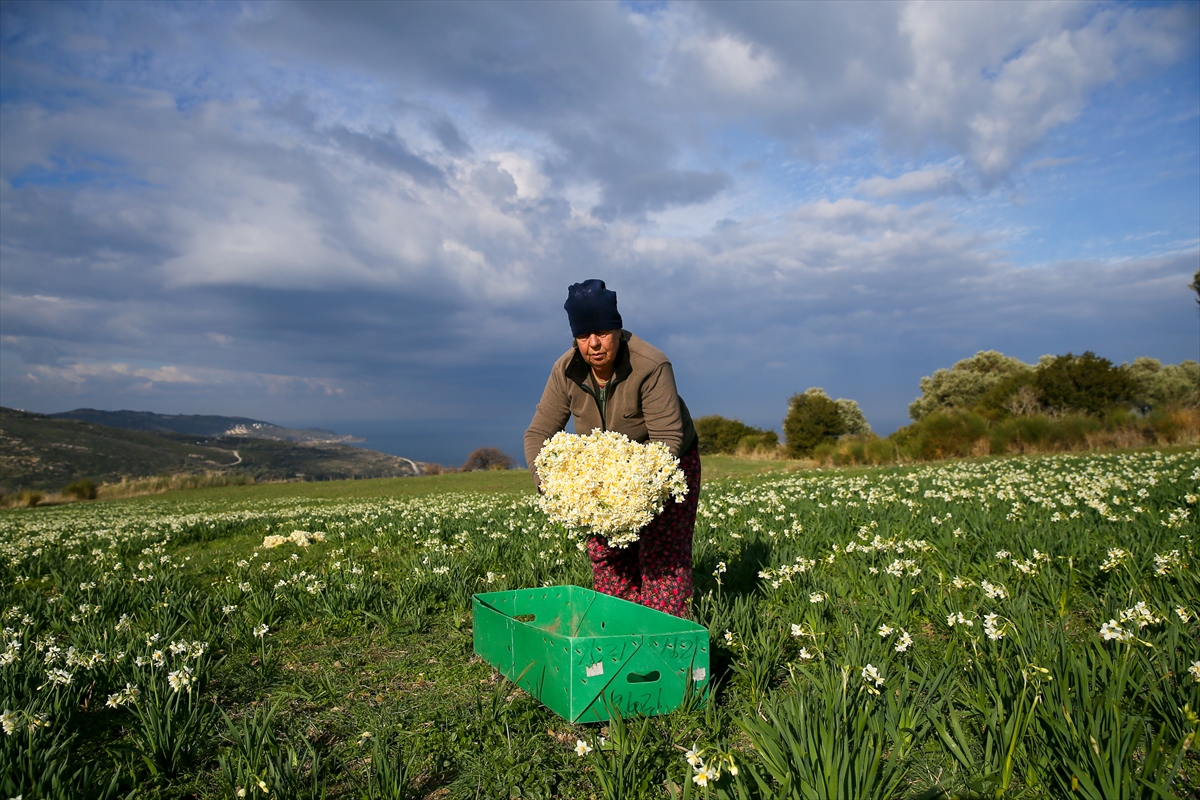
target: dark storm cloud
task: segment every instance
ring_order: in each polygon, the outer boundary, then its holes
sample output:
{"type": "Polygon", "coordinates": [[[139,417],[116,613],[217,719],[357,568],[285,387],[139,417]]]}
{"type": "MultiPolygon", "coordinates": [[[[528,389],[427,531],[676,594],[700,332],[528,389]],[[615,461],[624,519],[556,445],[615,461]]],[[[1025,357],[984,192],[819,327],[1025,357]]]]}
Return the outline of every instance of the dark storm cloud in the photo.
{"type": "Polygon", "coordinates": [[[443,117],[431,123],[431,129],[444,149],[451,154],[457,156],[465,156],[470,154],[474,151],[469,144],[464,140],[459,130],[449,118],[443,117]]]}
{"type": "MultiPolygon", "coordinates": [[[[667,105],[638,71],[647,56],[641,37],[615,6],[595,3],[561,4],[494,3],[459,6],[436,3],[366,4],[349,3],[335,11],[319,4],[286,6],[246,32],[282,51],[329,58],[333,63],[398,74],[402,84],[417,74],[439,88],[482,98],[486,114],[547,134],[561,151],[547,165],[551,175],[594,179],[606,188],[596,212],[609,220],[624,216],[639,217],[647,211],[705,202],[730,182],[721,170],[679,169],[679,149],[664,128],[669,123],[652,109],[667,105]]],[[[458,155],[465,151],[457,130],[438,120],[433,131],[448,152],[458,155]]]]}
{"type": "Polygon", "coordinates": [[[246,23],[239,33],[247,44],[393,77],[402,88],[416,82],[458,93],[476,94],[492,113],[515,120],[541,120],[547,115],[582,113],[589,115],[640,82],[638,71],[643,52],[641,41],[618,6],[610,3],[541,3],[343,2],[281,4],[259,21],[246,23]]]}
{"type": "Polygon", "coordinates": [[[705,202],[730,185],[729,176],[722,171],[704,172],[692,170],[660,170],[635,176],[619,186],[611,187],[605,192],[605,201],[592,210],[598,218],[609,221],[626,216],[641,217],[646,211],[658,211],[675,206],[685,206],[705,202]]]}
{"type": "Polygon", "coordinates": [[[402,139],[391,132],[373,136],[352,131],[344,127],[339,126],[330,130],[329,134],[332,140],[340,146],[364,159],[373,165],[407,174],[419,183],[444,185],[444,177],[440,169],[413,153],[402,139]]]}

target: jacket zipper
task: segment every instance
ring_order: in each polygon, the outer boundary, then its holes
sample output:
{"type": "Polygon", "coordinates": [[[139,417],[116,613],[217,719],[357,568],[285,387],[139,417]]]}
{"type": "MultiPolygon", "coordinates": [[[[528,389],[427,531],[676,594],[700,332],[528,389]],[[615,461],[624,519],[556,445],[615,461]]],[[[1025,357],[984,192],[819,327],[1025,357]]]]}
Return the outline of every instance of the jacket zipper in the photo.
{"type": "MultiPolygon", "coordinates": [[[[599,399],[595,392],[585,383],[579,384],[593,399],[596,404],[601,419],[602,425],[601,429],[607,432],[606,412],[606,408],[609,398],[606,396],[605,408],[601,408],[599,399]]],[[[616,376],[614,372],[614,376],[606,386],[607,391],[616,385],[616,376]]]]}

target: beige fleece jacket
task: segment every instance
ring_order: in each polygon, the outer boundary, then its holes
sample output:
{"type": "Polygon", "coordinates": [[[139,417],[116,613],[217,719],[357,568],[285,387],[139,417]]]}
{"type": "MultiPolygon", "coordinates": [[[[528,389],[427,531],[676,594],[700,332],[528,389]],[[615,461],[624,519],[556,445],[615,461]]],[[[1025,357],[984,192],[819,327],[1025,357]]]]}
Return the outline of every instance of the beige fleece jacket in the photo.
{"type": "Polygon", "coordinates": [[[599,407],[590,378],[590,369],[574,346],[555,362],[531,423],[524,436],[525,457],[536,482],[540,483],[533,464],[545,441],[564,428],[570,416],[575,418],[575,433],[586,434],[597,428],[617,431],[638,442],[655,441],[665,443],[676,458],[697,442],[697,435],[687,407],[677,392],[671,363],[663,353],[631,333],[623,330],[613,377],[607,387],[605,419],[601,419],[599,407]]]}

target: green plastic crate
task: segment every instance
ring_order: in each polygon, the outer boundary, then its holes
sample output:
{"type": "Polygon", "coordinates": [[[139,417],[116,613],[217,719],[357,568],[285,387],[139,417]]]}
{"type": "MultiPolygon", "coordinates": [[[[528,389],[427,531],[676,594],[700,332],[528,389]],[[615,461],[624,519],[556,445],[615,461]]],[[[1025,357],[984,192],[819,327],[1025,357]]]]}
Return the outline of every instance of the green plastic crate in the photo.
{"type": "Polygon", "coordinates": [[[476,594],[473,599],[473,635],[475,652],[508,678],[568,721],[607,721],[609,702],[625,717],[633,714],[658,715],[676,710],[692,683],[692,691],[705,698],[709,682],[709,631],[695,623],[577,586],[554,586],[541,588],[476,594]]]}

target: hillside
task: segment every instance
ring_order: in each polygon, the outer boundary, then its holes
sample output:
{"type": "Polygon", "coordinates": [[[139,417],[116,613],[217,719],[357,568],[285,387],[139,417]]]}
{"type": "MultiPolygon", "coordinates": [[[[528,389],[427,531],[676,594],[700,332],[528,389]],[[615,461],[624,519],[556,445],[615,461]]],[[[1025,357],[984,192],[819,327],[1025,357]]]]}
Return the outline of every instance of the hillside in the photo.
{"type": "Polygon", "coordinates": [[[258,480],[330,480],[356,478],[404,477],[417,473],[409,460],[336,442],[304,443],[246,436],[202,436],[119,428],[98,424],[0,408],[0,491],[9,492],[21,489],[58,490],[81,477],[104,483],[163,474],[191,474],[215,471],[249,475],[258,480]]]}
{"type": "Polygon", "coordinates": [[[81,421],[122,429],[162,433],[175,433],[190,436],[217,437],[234,436],[313,444],[361,442],[361,438],[316,428],[294,429],[248,418],[213,415],[169,415],[125,410],[111,411],[82,408],[70,411],[46,415],[50,418],[81,421]]]}

